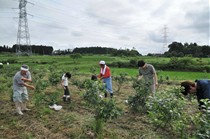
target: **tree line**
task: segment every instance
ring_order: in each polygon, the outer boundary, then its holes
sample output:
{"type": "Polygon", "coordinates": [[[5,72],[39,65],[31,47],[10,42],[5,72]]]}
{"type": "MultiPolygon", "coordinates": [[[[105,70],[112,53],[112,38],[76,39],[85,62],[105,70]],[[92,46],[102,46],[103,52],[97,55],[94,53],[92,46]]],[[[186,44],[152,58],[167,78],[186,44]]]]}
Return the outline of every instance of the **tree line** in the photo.
{"type": "Polygon", "coordinates": [[[174,42],[169,45],[168,46],[169,50],[163,54],[165,55],[163,56],[170,57],[182,57],[186,56],[201,57],[210,57],[210,46],[206,45],[200,46],[196,44],[198,43],[189,43],[191,44],[185,43],[183,44],[179,42],[174,42]]]}
{"type": "Polygon", "coordinates": [[[57,55],[76,54],[74,53],[85,54],[109,54],[115,56],[139,56],[141,55],[137,50],[133,49],[132,50],[128,49],[119,49],[119,50],[114,48],[110,48],[97,46],[95,47],[85,47],[77,48],[77,47],[71,51],[70,49],[64,50],[63,51],[61,50],[54,51],[54,54],[57,55]]]}
{"type": "MultiPolygon", "coordinates": [[[[51,55],[53,52],[53,47],[51,46],[35,45],[30,45],[32,53],[34,54],[45,55],[51,55]]],[[[17,49],[18,45],[16,44],[11,47],[4,45],[5,46],[0,46],[0,53],[4,52],[15,53],[17,49]]],[[[26,47],[29,47],[26,45],[21,45],[21,48],[26,49],[26,47]]]]}
{"type": "MultiPolygon", "coordinates": [[[[131,56],[129,57],[136,56],[141,56],[141,54],[134,48],[130,50],[131,49],[119,49],[104,47],[99,46],[85,47],[81,47],[79,48],[77,47],[73,49],[57,50],[53,51],[53,47],[51,46],[35,45],[31,45],[32,52],[33,54],[48,55],[66,55],[78,53],[81,54],[109,54],[115,56],[131,56]]],[[[187,56],[198,57],[210,57],[210,46],[206,45],[201,46],[196,43],[185,43],[183,44],[179,42],[172,42],[172,43],[168,45],[168,51],[167,51],[163,54],[153,54],[149,53],[148,56],[154,56],[173,57],[183,57],[187,56]]],[[[11,49],[10,47],[3,45],[5,46],[0,46],[0,53],[3,52],[8,52],[12,53],[16,52],[17,44],[15,44],[11,49]]]]}

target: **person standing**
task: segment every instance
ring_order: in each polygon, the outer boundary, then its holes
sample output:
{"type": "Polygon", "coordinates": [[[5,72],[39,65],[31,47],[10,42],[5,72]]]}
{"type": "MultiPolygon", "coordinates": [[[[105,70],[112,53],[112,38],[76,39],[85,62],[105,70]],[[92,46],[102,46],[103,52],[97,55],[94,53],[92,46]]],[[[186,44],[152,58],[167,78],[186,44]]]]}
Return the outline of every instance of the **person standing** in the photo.
{"type": "Polygon", "coordinates": [[[68,88],[68,79],[72,78],[71,77],[71,74],[69,72],[65,72],[67,73],[64,73],[61,80],[61,84],[64,90],[63,101],[66,102],[70,102],[71,98],[70,100],[70,92],[68,88]]]}
{"type": "Polygon", "coordinates": [[[104,80],[102,81],[106,84],[105,85],[106,90],[105,95],[106,98],[109,92],[111,98],[113,97],[112,82],[111,73],[110,68],[105,64],[105,60],[104,62],[103,60],[99,62],[100,69],[100,73],[98,77],[100,78],[98,79],[104,80]]]}
{"type": "Polygon", "coordinates": [[[181,93],[184,95],[192,94],[196,94],[198,103],[199,103],[199,105],[201,108],[204,103],[200,100],[205,99],[206,99],[210,100],[210,80],[208,79],[203,79],[201,80],[195,80],[194,82],[192,81],[185,81],[181,82],[181,87],[183,87],[184,88],[181,93]]]}
{"type": "Polygon", "coordinates": [[[145,81],[149,88],[152,93],[153,97],[155,94],[155,92],[158,85],[158,81],[156,71],[154,67],[153,66],[153,65],[145,63],[143,60],[139,60],[141,61],[138,61],[139,73],[138,79],[136,80],[141,80],[143,77],[145,80],[145,81]]]}
{"type": "Polygon", "coordinates": [[[26,102],[29,100],[27,88],[29,88],[33,90],[36,88],[33,86],[28,84],[27,82],[32,82],[31,74],[29,70],[29,67],[26,65],[22,65],[20,69],[20,71],[18,71],[15,75],[13,79],[13,100],[15,104],[17,113],[21,115],[23,115],[22,111],[26,111],[31,110],[26,107],[26,102]]]}

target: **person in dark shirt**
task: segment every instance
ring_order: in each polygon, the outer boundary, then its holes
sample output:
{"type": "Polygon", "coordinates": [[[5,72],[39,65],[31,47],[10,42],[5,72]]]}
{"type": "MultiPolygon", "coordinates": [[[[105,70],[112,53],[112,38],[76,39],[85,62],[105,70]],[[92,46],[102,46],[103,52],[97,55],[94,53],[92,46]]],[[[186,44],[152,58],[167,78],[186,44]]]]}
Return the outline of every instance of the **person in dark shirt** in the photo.
{"type": "Polygon", "coordinates": [[[206,79],[201,79],[203,80],[195,80],[195,82],[189,81],[185,81],[181,83],[181,86],[184,87],[183,92],[182,90],[182,94],[186,95],[195,93],[196,94],[199,105],[200,106],[202,106],[204,103],[199,100],[204,99],[209,99],[210,101],[210,80],[206,79]]]}

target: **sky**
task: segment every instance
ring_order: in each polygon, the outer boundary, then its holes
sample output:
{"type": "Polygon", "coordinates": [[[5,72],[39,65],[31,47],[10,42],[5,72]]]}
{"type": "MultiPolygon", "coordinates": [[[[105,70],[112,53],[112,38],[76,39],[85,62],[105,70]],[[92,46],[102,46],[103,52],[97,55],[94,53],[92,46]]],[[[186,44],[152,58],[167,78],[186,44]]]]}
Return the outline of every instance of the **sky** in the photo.
{"type": "MultiPolygon", "coordinates": [[[[73,49],[77,47],[86,47],[97,46],[114,48],[119,49],[135,49],[141,54],[145,55],[149,53],[162,53],[168,50],[167,46],[173,42],[190,43],[196,43],[199,45],[210,45],[210,14],[209,16],[210,6],[209,0],[28,0],[26,7],[28,25],[31,45],[40,45],[53,46],[54,50],[73,49]]],[[[19,14],[19,0],[0,0],[0,46],[6,45],[10,47],[17,43],[18,20],[19,14]]]]}

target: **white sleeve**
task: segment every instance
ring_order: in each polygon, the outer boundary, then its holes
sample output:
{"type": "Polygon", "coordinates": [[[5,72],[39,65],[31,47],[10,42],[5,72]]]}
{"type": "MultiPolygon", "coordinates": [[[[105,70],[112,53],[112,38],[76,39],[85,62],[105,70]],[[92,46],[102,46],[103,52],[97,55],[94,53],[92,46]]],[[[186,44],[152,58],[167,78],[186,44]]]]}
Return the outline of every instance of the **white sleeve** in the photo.
{"type": "Polygon", "coordinates": [[[62,80],[65,80],[65,74],[64,75],[63,73],[62,80]]]}

